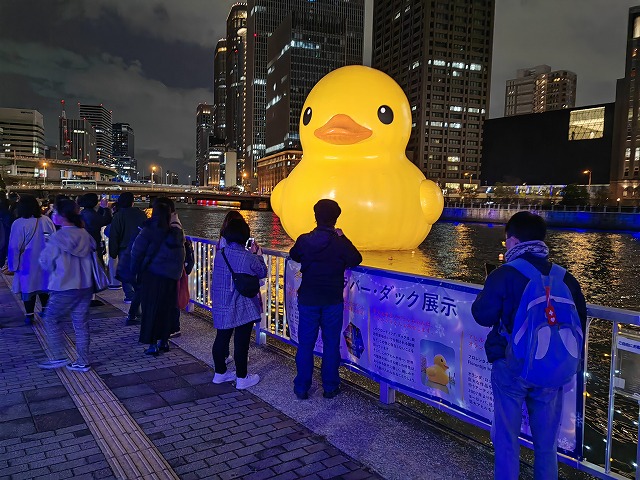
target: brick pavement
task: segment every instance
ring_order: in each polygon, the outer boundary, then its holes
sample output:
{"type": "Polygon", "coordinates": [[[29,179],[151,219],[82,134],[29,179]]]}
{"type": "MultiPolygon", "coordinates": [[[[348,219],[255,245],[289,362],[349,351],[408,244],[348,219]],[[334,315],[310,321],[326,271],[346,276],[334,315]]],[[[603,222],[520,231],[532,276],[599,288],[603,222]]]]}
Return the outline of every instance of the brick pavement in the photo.
{"type": "MultiPolygon", "coordinates": [[[[341,478],[346,479],[381,478],[377,474],[345,455],[326,441],[249,392],[236,390],[231,384],[215,385],[211,383],[213,373],[210,367],[177,347],[157,358],[143,355],[144,346],[137,344],[137,327],[125,327],[122,312],[109,304],[92,309],[92,363],[95,372],[136,421],[142,435],[149,439],[180,478],[315,479],[341,478]]],[[[12,478],[67,478],[71,477],[114,478],[113,459],[105,457],[100,448],[102,438],[97,441],[86,422],[101,422],[95,418],[83,418],[56,372],[39,370],[36,364],[46,357],[32,329],[23,325],[22,313],[5,285],[0,282],[0,303],[2,307],[0,342],[0,475],[12,478]]]]}

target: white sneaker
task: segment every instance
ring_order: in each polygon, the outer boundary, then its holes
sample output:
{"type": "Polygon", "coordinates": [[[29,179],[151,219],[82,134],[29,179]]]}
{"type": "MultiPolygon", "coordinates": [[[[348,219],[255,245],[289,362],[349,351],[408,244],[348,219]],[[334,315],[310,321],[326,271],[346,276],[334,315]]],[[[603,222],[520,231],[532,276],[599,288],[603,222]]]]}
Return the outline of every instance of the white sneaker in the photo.
{"type": "Polygon", "coordinates": [[[212,383],[217,384],[234,381],[236,378],[236,372],[234,371],[229,371],[228,369],[228,371],[222,374],[218,373],[215,373],[212,383]]]}
{"type": "Polygon", "coordinates": [[[242,390],[248,388],[257,384],[260,380],[259,374],[249,374],[244,378],[237,377],[236,382],[236,389],[242,390]]]}

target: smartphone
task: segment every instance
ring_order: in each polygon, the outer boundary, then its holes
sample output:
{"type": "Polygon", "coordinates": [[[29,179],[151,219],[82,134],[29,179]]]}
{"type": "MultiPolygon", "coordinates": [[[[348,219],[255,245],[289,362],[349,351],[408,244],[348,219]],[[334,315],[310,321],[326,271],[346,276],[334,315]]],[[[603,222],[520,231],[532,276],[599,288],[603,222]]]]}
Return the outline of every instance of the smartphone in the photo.
{"type": "Polygon", "coordinates": [[[490,263],[486,263],[484,264],[485,272],[485,276],[488,276],[491,272],[497,268],[497,265],[495,264],[490,263]]]}
{"type": "Polygon", "coordinates": [[[254,243],[255,239],[253,238],[249,238],[246,243],[245,246],[246,249],[249,250],[251,249],[254,243]]]}

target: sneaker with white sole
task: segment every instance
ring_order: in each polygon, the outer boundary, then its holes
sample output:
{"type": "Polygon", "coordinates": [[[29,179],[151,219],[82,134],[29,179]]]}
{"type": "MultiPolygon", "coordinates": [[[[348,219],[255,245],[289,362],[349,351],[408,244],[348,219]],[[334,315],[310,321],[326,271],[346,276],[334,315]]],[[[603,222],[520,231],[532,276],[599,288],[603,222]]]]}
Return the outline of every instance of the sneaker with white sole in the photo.
{"type": "Polygon", "coordinates": [[[63,367],[68,364],[68,359],[57,359],[55,360],[48,360],[40,363],[38,366],[43,369],[55,369],[63,367]]]}
{"type": "Polygon", "coordinates": [[[217,384],[234,381],[236,378],[236,372],[234,371],[228,371],[224,373],[215,373],[212,383],[217,384]]]}
{"type": "Polygon", "coordinates": [[[86,364],[82,364],[77,362],[69,363],[66,367],[68,370],[86,372],[90,370],[90,365],[86,364]]]}
{"type": "Polygon", "coordinates": [[[257,384],[260,380],[259,374],[249,374],[244,378],[237,377],[236,382],[236,389],[242,390],[248,388],[257,384]]]}

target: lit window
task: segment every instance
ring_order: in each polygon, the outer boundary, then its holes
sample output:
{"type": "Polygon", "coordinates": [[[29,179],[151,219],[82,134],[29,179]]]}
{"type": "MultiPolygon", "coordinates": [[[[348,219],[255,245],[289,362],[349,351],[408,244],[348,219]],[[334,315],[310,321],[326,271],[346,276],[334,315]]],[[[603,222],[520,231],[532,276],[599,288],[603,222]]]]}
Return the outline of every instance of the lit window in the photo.
{"type": "MultiPolygon", "coordinates": [[[[599,107],[597,108],[575,110],[570,112],[569,135],[568,140],[582,140],[602,138],[604,131],[604,119],[605,107],[599,107]]],[[[627,149],[626,159],[630,157],[630,150],[627,149]]]]}

